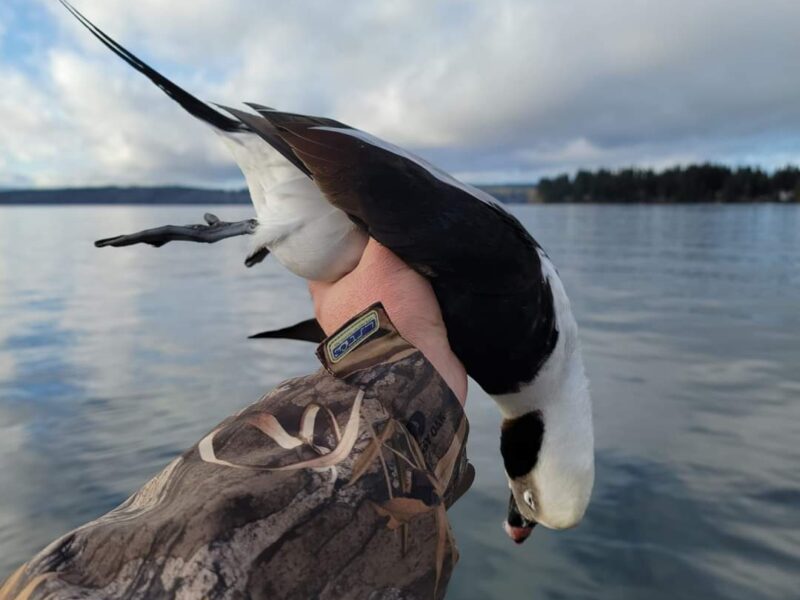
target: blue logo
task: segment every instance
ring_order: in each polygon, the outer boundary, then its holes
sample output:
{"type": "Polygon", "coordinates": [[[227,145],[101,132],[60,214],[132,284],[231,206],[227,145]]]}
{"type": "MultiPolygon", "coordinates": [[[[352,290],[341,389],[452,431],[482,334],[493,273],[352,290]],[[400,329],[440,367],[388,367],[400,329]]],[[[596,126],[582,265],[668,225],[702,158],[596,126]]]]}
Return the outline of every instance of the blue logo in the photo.
{"type": "Polygon", "coordinates": [[[335,363],[341,360],[349,353],[377,331],[379,327],[379,319],[376,311],[371,311],[359,319],[331,340],[328,344],[328,354],[331,362],[335,363]]]}

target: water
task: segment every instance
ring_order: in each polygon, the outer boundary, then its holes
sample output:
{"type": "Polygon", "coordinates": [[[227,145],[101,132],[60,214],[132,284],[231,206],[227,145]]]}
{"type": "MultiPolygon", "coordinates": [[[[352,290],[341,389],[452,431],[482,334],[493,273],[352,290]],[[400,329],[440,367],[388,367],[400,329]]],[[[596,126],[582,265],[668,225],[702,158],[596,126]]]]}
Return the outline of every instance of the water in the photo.
{"type": "MultiPolygon", "coordinates": [[[[451,512],[462,557],[448,593],[452,599],[585,598],[708,598],[777,599],[797,597],[800,542],[800,206],[754,205],[750,206],[547,206],[514,208],[558,265],[578,317],[595,404],[597,448],[597,482],[590,511],[579,529],[557,533],[537,528],[524,546],[515,547],[500,529],[507,497],[498,451],[498,412],[474,386],[467,404],[472,426],[469,454],[479,473],[475,485],[451,512]]],[[[92,239],[168,222],[195,223],[206,207],[1,208],[0,213],[0,579],[56,536],[112,508],[223,417],[249,403],[282,380],[317,368],[308,344],[244,340],[248,334],[311,316],[304,284],[270,260],[249,271],[242,266],[247,241],[237,239],[210,246],[174,243],[163,248],[93,249],[92,239]]],[[[218,214],[231,219],[250,217],[247,207],[224,207],[218,214]]]]}

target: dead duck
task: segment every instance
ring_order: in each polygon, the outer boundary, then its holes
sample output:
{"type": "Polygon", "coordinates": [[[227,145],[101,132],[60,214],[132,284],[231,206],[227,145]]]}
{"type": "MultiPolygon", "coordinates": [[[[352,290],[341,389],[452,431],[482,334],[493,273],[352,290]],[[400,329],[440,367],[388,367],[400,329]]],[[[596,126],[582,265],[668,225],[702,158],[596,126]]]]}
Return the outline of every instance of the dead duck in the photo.
{"type": "MultiPolygon", "coordinates": [[[[147,243],[158,247],[175,239],[211,243],[233,236],[252,235],[253,246],[245,261],[249,267],[272,255],[293,273],[308,279],[334,281],[355,267],[370,235],[431,281],[442,311],[451,347],[470,375],[495,401],[502,415],[501,452],[511,492],[506,530],[517,543],[525,539],[536,522],[552,529],[572,528],[584,517],[594,482],[594,449],[591,402],[578,339],[578,331],[563,284],[548,256],[521,224],[487,193],[461,182],[410,152],[332,119],[285,112],[251,103],[249,111],[207,105],[164,77],[101,31],[65,0],[59,0],[99,40],[197,118],[211,126],[223,138],[245,176],[257,218],[231,223],[206,214],[206,224],[182,226],[171,225],[97,241],[99,247],[147,243]]],[[[257,336],[317,340],[323,335],[313,319],[291,327],[257,336]]]]}

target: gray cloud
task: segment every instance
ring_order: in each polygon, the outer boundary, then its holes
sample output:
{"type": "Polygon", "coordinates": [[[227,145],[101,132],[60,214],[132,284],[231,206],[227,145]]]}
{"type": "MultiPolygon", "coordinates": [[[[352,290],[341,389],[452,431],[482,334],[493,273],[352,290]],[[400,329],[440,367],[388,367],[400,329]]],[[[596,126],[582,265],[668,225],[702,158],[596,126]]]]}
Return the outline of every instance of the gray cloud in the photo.
{"type": "MultiPolygon", "coordinates": [[[[113,36],[201,97],[228,103],[251,100],[291,110],[330,115],[414,149],[464,177],[477,181],[529,180],[541,174],[587,166],[657,165],[706,159],[771,165],[800,160],[800,63],[800,4],[793,0],[769,0],[759,3],[730,0],[673,1],[509,0],[490,2],[355,2],[222,0],[162,1],[81,0],[77,6],[113,36]]],[[[37,69],[0,58],[0,76],[11,82],[0,99],[0,120],[7,132],[0,141],[0,185],[26,180],[39,185],[91,183],[237,183],[235,169],[216,138],[106,51],[53,2],[40,0],[55,24],[57,35],[47,42],[37,69]]]]}

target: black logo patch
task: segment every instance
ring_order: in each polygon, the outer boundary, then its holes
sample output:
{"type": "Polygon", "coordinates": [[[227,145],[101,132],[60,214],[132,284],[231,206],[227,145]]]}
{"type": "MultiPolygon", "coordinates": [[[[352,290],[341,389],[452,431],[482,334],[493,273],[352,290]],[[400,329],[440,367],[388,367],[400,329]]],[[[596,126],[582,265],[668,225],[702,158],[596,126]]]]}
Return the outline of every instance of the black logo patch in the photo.
{"type": "Polygon", "coordinates": [[[445,417],[444,413],[439,413],[433,421],[429,430],[420,443],[420,447],[423,453],[427,452],[427,451],[434,439],[440,431],[442,426],[445,422],[445,417]]]}

